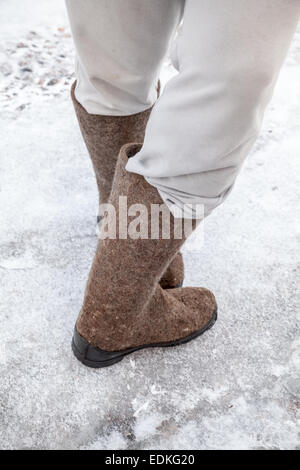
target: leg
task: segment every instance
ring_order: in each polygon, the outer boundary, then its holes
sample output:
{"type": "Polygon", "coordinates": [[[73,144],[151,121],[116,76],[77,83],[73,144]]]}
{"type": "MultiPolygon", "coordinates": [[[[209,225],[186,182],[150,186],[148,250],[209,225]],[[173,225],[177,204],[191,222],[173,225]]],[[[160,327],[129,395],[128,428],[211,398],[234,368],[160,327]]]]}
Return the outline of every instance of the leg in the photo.
{"type": "MultiPolygon", "coordinates": [[[[111,189],[117,158],[121,146],[129,142],[143,142],[145,129],[151,110],[151,106],[157,97],[157,77],[170,41],[182,15],[184,0],[154,0],[150,3],[146,0],[66,0],[75,45],[77,50],[77,87],[73,84],[71,95],[82,133],[92,161],[98,186],[100,203],[107,203],[111,189]]],[[[183,283],[184,273],[183,260],[180,252],[172,261],[161,280],[161,285],[165,288],[177,287],[183,283]]]]}
{"type": "Polygon", "coordinates": [[[184,0],[140,0],[87,0],[83,2],[79,0],[66,0],[67,7],[77,54],[76,63],[77,84],[75,94],[76,98],[88,113],[104,115],[128,115],[141,112],[151,107],[156,100],[157,94],[156,88],[158,75],[171,40],[181,18],[184,4],[184,0]]]}
{"type": "MultiPolygon", "coordinates": [[[[167,85],[149,120],[143,149],[127,164],[127,170],[145,176],[148,182],[156,187],[169,207],[182,208],[184,204],[204,204],[206,215],[223,201],[233,186],[237,174],[259,131],[265,108],[271,97],[275,83],[300,16],[300,2],[296,0],[220,0],[186,0],[183,27],[177,46],[179,73],[167,85]]],[[[193,217],[192,208],[188,216],[193,217]]]]}
{"type": "Polygon", "coordinates": [[[123,146],[120,152],[109,201],[114,210],[105,220],[116,221],[116,230],[113,237],[104,237],[99,242],[86,288],[83,306],[76,324],[72,345],[75,356],[85,364],[92,367],[104,367],[120,361],[128,354],[142,348],[157,346],[172,346],[192,340],[212,327],[217,318],[217,307],[215,298],[211,292],[202,288],[181,288],[164,290],[157,284],[165,269],[197,224],[195,220],[190,221],[190,228],[183,230],[178,238],[178,221],[182,228],[183,218],[176,221],[163,203],[156,189],[147,183],[142,176],[127,172],[125,168],[127,162],[140,148],[140,144],[128,144],[123,146]],[[140,238],[121,235],[119,222],[128,229],[128,222],[135,223],[137,213],[142,213],[146,237],[140,238]],[[163,236],[163,217],[157,216],[158,228],[157,237],[151,238],[152,212],[153,204],[163,208],[163,212],[169,216],[170,229],[168,238],[163,236]],[[120,196],[127,198],[129,211],[124,213],[120,205],[120,196]],[[137,212],[135,208],[138,203],[137,212]]]}

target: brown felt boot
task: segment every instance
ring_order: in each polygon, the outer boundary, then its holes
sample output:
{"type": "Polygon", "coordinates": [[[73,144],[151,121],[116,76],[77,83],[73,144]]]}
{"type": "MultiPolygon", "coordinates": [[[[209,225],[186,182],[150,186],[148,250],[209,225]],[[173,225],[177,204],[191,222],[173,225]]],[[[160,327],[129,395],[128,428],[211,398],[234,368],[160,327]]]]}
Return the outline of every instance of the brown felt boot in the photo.
{"type": "MultiPolygon", "coordinates": [[[[99,241],[86,289],[84,303],[76,325],[73,340],[73,350],[77,358],[86,365],[93,367],[104,367],[122,360],[124,356],[138,349],[156,346],[170,346],[186,342],[200,335],[215,323],[217,315],[217,305],[213,294],[205,288],[180,288],[164,290],[159,286],[159,281],[168,264],[176,255],[184,241],[184,236],[179,239],[175,239],[175,223],[180,219],[174,219],[164,204],[156,189],[147,183],[142,176],[127,172],[125,168],[128,159],[142,147],[137,144],[127,144],[121,149],[109,202],[113,205],[116,211],[116,238],[106,238],[99,241]],[[146,211],[147,229],[148,239],[125,237],[121,238],[119,227],[123,224],[127,227],[127,222],[119,206],[120,196],[126,196],[128,210],[134,204],[142,204],[146,211]],[[162,238],[161,230],[158,239],[150,238],[153,219],[150,215],[152,204],[163,205],[170,218],[171,234],[170,238],[162,238]]],[[[104,219],[103,228],[113,219],[111,213],[104,219]]],[[[128,216],[128,228],[136,218],[128,216]]],[[[162,216],[160,212],[159,225],[162,226],[162,216]]]]}
{"type": "MultiPolygon", "coordinates": [[[[99,195],[99,203],[107,203],[111,190],[115,169],[120,148],[125,144],[132,142],[143,142],[146,127],[152,108],[137,114],[126,116],[105,116],[89,114],[76,99],[75,94],[75,90],[76,82],[74,82],[71,89],[71,95],[83,138],[87,147],[93,166],[97,182],[99,195]]],[[[167,268],[160,281],[163,288],[171,288],[182,286],[184,278],[184,267],[182,255],[179,252],[167,268]]],[[[158,94],[159,96],[160,85],[158,83],[158,94]]]]}

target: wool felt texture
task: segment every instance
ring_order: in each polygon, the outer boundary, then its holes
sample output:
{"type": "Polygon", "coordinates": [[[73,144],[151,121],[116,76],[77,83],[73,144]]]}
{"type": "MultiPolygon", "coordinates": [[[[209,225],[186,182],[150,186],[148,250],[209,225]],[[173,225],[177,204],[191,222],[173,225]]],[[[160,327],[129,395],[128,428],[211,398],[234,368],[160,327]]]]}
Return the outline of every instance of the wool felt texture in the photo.
{"type": "MultiPolygon", "coordinates": [[[[84,140],[92,162],[97,182],[99,197],[99,204],[108,202],[113,180],[115,169],[120,148],[125,144],[133,141],[143,142],[146,127],[152,108],[137,114],[126,116],[104,116],[89,114],[77,100],[75,94],[76,80],[71,87],[71,96],[81,131],[84,140]]],[[[178,253],[166,270],[161,279],[161,284],[163,288],[170,288],[177,287],[183,283],[184,277],[184,266],[182,254],[178,253]]],[[[157,91],[158,97],[160,93],[160,83],[158,80],[157,91]]]]}
{"type": "MultiPolygon", "coordinates": [[[[159,284],[161,276],[184,242],[185,236],[176,240],[174,233],[175,222],[173,215],[169,212],[171,229],[170,238],[162,238],[162,231],[157,239],[145,239],[119,238],[119,219],[123,216],[119,208],[119,196],[127,196],[128,208],[133,204],[142,204],[147,208],[149,233],[151,224],[151,204],[164,204],[156,188],[150,185],[142,176],[127,172],[125,168],[129,158],[140,150],[141,144],[127,144],[121,148],[109,201],[115,207],[117,220],[117,237],[100,240],[91,269],[86,288],[84,302],[76,326],[78,333],[92,345],[107,351],[119,351],[124,349],[148,344],[174,341],[188,336],[201,329],[211,320],[216,309],[216,301],[213,294],[205,288],[180,288],[163,290],[159,284]]],[[[135,218],[128,215],[128,223],[135,218]]],[[[193,221],[193,228],[197,226],[197,221],[193,221]]],[[[158,220],[162,226],[162,217],[158,220]]]]}

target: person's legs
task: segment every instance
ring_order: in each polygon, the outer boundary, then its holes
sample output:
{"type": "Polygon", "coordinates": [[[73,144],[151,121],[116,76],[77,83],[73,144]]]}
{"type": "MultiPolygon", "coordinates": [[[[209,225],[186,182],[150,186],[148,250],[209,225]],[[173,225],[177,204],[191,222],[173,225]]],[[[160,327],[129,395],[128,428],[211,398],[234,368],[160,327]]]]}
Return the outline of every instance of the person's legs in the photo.
{"type": "MultiPolygon", "coordinates": [[[[178,257],[178,251],[189,233],[184,232],[178,237],[177,223],[164,204],[156,189],[141,176],[127,172],[124,166],[142,145],[127,143],[120,151],[109,199],[112,221],[116,223],[116,234],[111,238],[100,239],[86,288],[83,306],[76,324],[73,341],[73,352],[84,364],[96,367],[101,367],[113,364],[134,350],[154,345],[169,346],[186,342],[201,334],[213,325],[217,317],[217,305],[212,293],[202,288],[184,288],[162,289],[161,279],[166,270],[178,257]],[[157,218],[157,229],[152,237],[152,209],[154,204],[163,211],[157,218]],[[133,237],[128,234],[124,238],[120,227],[125,225],[128,230],[137,224],[141,231],[133,237]],[[170,236],[164,233],[164,212],[170,220],[170,236]],[[124,214],[119,205],[125,197],[129,213],[124,214]]],[[[73,99],[83,134],[100,179],[108,175],[107,162],[116,162],[118,147],[125,138],[128,143],[139,133],[143,138],[143,126],[137,123],[146,123],[145,114],[155,99],[157,75],[171,37],[180,18],[184,1],[172,0],[117,0],[81,2],[83,17],[70,15],[80,62],[78,87],[73,99]],[[84,13],[87,7],[91,7],[86,18],[84,13]],[[89,41],[91,29],[94,33],[89,41]]],[[[68,3],[69,12],[77,3],[73,1],[68,3]]],[[[103,233],[109,214],[104,219],[102,227],[103,233]]],[[[181,227],[184,221],[179,219],[181,227]]]]}
{"type": "Polygon", "coordinates": [[[150,108],[157,99],[157,80],[162,63],[172,38],[181,19],[185,0],[84,0],[66,0],[66,3],[76,50],[76,70],[77,84],[75,92],[76,98],[88,113],[102,115],[117,116],[135,114],[150,108]]]}
{"type": "MultiPolygon", "coordinates": [[[[167,85],[148,122],[143,149],[128,161],[127,170],[145,176],[148,182],[156,187],[169,207],[182,208],[184,204],[204,204],[206,215],[222,202],[232,187],[243,162],[259,132],[265,108],[271,97],[277,77],[299,19],[300,11],[300,0],[186,0],[183,27],[177,43],[177,65],[180,72],[167,85]]],[[[189,216],[194,216],[191,209],[189,216]]]]}

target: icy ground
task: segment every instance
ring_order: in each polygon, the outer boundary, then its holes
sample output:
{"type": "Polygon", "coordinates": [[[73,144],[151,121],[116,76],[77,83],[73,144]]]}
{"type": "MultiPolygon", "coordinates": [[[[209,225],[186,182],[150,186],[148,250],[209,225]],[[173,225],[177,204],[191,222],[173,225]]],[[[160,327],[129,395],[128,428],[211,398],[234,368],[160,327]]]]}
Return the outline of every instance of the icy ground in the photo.
{"type": "Polygon", "coordinates": [[[138,352],[114,367],[97,371],[85,368],[72,356],[70,344],[74,322],[81,305],[84,286],[96,244],[94,228],[96,205],[96,188],[91,166],[81,139],[67,90],[72,80],[72,46],[62,1],[0,0],[0,72],[1,76],[0,157],[0,312],[0,449],[299,449],[300,357],[299,318],[299,272],[300,30],[296,36],[266,117],[264,128],[229,200],[206,221],[204,247],[196,251],[185,248],[186,285],[205,285],[215,292],[219,305],[219,320],[213,329],[204,336],[187,345],[175,349],[138,352]]]}

